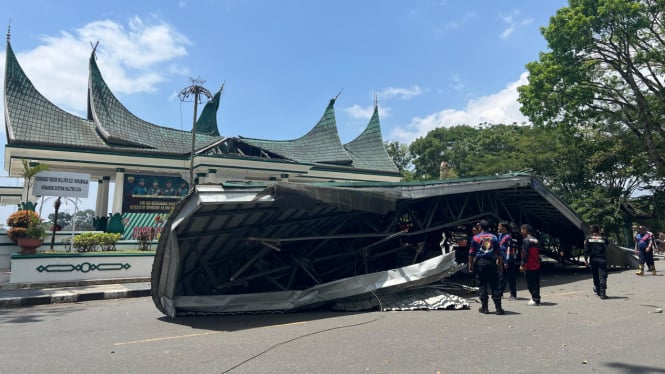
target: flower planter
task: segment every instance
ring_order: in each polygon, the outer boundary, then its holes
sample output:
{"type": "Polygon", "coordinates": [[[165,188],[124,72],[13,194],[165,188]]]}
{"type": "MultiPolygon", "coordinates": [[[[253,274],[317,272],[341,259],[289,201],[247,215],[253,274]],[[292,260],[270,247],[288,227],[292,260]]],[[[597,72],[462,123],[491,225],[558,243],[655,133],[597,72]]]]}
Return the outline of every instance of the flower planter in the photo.
{"type": "Polygon", "coordinates": [[[20,253],[25,254],[35,254],[37,248],[43,244],[43,239],[39,238],[38,239],[28,238],[20,238],[17,240],[17,244],[21,249],[20,253]]]}

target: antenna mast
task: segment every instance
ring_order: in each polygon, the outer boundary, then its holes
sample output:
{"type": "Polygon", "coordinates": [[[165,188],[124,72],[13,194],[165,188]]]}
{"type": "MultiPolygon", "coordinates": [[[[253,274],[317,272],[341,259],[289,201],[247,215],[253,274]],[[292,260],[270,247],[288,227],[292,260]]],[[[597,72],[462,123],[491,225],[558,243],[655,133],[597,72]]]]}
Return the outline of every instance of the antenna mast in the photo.
{"type": "Polygon", "coordinates": [[[190,161],[190,192],[194,187],[194,164],[195,150],[196,132],[197,110],[199,100],[201,95],[206,96],[209,100],[214,96],[207,89],[202,86],[206,80],[190,78],[191,85],[183,89],[178,95],[181,101],[185,101],[187,97],[194,96],[194,107],[192,131],[192,139],[190,161]]]}

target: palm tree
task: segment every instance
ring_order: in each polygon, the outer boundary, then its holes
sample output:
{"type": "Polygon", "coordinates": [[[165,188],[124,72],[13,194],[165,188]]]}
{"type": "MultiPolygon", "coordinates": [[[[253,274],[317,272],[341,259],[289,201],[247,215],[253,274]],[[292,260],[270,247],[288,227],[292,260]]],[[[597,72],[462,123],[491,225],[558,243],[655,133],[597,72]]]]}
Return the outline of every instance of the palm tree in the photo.
{"type": "Polygon", "coordinates": [[[46,171],[50,168],[45,164],[37,164],[33,166],[26,160],[22,158],[23,171],[21,172],[20,176],[24,178],[25,182],[25,186],[27,187],[26,192],[26,196],[25,200],[28,201],[30,194],[30,189],[32,184],[32,180],[35,175],[42,171],[46,171]]]}

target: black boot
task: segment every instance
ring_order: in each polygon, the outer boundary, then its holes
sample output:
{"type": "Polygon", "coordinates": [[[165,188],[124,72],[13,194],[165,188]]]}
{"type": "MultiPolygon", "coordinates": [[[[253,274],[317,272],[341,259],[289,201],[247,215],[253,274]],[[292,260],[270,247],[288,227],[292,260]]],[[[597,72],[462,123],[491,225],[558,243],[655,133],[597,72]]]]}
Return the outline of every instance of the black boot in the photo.
{"type": "Polygon", "coordinates": [[[598,290],[596,286],[594,286],[593,289],[594,294],[599,295],[599,294],[598,290]]]}
{"type": "Polygon", "coordinates": [[[504,315],[505,313],[505,312],[501,305],[501,301],[499,300],[500,301],[495,301],[496,315],[504,315]]]}
{"type": "Polygon", "coordinates": [[[599,295],[602,300],[603,298],[603,300],[608,298],[606,294],[606,292],[603,288],[603,291],[602,289],[599,295]]]}
{"type": "Polygon", "coordinates": [[[485,314],[489,314],[488,305],[487,301],[483,301],[485,302],[482,302],[481,307],[479,310],[480,313],[485,314]]]}

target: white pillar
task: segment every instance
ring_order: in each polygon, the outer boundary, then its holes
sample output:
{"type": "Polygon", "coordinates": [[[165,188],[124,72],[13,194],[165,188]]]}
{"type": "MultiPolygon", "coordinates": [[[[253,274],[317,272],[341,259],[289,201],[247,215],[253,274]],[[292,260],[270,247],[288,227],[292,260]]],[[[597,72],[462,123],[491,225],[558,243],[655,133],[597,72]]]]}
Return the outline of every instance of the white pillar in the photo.
{"type": "Polygon", "coordinates": [[[106,216],[106,215],[102,210],[101,201],[102,203],[102,198],[103,180],[99,179],[98,184],[96,197],[95,212],[95,216],[97,217],[106,216]]]}
{"type": "Polygon", "coordinates": [[[101,182],[103,183],[99,186],[102,190],[102,194],[101,195],[102,199],[100,204],[100,208],[101,214],[98,216],[107,216],[108,214],[108,200],[109,196],[110,178],[109,176],[104,176],[101,182]]]}
{"type": "Polygon", "coordinates": [[[124,182],[125,168],[116,168],[115,184],[112,211],[113,214],[118,213],[122,213],[122,206],[124,191],[124,182]]]}

